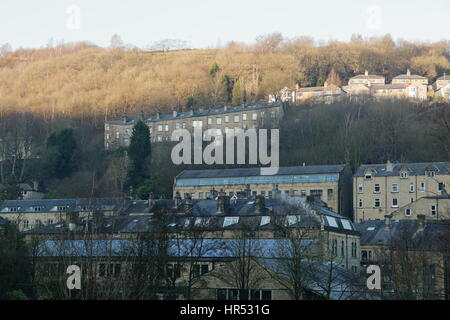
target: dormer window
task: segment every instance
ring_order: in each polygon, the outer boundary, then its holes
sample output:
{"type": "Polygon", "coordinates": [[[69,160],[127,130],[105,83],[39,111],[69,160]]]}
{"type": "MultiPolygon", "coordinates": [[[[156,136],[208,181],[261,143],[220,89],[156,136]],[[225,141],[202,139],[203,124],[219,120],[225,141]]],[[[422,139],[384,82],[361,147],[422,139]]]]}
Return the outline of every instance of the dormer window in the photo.
{"type": "Polygon", "coordinates": [[[400,178],[403,179],[407,179],[408,177],[408,172],[406,170],[402,170],[401,172],[400,170],[400,178]]]}
{"type": "Polygon", "coordinates": [[[431,178],[435,177],[436,171],[437,171],[436,167],[429,165],[431,166],[428,166],[425,170],[425,174],[427,177],[431,177],[431,178]]]}
{"type": "Polygon", "coordinates": [[[365,176],[364,176],[366,180],[371,180],[372,178],[372,170],[368,170],[365,172],[365,176]]]}

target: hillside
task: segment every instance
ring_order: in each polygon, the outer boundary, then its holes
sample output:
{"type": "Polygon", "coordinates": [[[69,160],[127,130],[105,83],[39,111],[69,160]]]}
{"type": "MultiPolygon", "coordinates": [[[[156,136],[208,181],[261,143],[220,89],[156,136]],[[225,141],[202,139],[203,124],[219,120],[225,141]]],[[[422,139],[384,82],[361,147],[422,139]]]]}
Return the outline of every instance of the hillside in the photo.
{"type": "Polygon", "coordinates": [[[318,47],[311,39],[303,38],[287,41],[276,40],[273,35],[260,39],[255,45],[231,44],[222,49],[167,51],[127,51],[119,49],[106,49],[83,43],[73,46],[28,50],[19,50],[0,56],[0,109],[2,113],[13,111],[31,111],[46,116],[58,114],[69,116],[87,114],[116,116],[124,111],[133,112],[154,112],[155,107],[168,112],[172,107],[185,108],[188,101],[198,107],[206,107],[228,103],[242,103],[244,98],[248,103],[266,100],[268,94],[284,86],[293,86],[297,80],[303,86],[321,85],[332,71],[339,76],[332,79],[336,82],[345,82],[350,77],[367,69],[374,73],[385,75],[388,81],[394,76],[405,72],[408,67],[415,73],[427,76],[431,81],[444,72],[450,72],[450,42],[428,43],[393,42],[389,36],[376,39],[364,40],[356,38],[347,43],[333,42],[318,47]]]}

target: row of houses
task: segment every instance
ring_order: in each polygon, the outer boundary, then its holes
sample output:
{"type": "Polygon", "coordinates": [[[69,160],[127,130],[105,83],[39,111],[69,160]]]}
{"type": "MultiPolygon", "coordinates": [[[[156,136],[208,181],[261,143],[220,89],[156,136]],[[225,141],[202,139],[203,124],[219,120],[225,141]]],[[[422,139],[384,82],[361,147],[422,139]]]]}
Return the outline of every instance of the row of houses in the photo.
{"type": "Polygon", "coordinates": [[[119,198],[107,199],[78,199],[5,201],[1,208],[3,220],[21,224],[28,219],[27,229],[23,228],[26,241],[36,246],[32,256],[40,291],[48,288],[48,282],[58,280],[65,285],[65,267],[76,264],[82,268],[84,281],[97,283],[101,291],[96,298],[124,298],[127,291],[134,292],[138,284],[148,284],[153,274],[142,275],[138,270],[163,270],[156,288],[151,293],[162,299],[227,299],[231,300],[310,299],[372,299],[405,297],[414,299],[426,298],[441,299],[449,297],[448,256],[443,248],[448,246],[443,236],[449,235],[450,227],[449,220],[431,220],[421,216],[415,220],[398,220],[387,214],[383,220],[370,220],[355,224],[349,218],[334,211],[317,198],[297,196],[278,198],[267,198],[261,195],[232,197],[220,191],[214,199],[192,199],[187,192],[182,198],[178,192],[173,199],[161,199],[135,200],[119,198]],[[393,249],[403,252],[402,246],[408,246],[408,265],[413,263],[415,272],[413,289],[405,292],[403,279],[397,279],[397,268],[407,267],[399,261],[399,266],[390,264],[393,249]],[[369,291],[366,285],[365,269],[370,263],[385,266],[382,290],[369,291]],[[35,215],[43,222],[47,216],[53,220],[44,224],[38,223],[31,228],[30,221],[35,215]],[[118,290],[121,297],[102,296],[118,290]],[[42,209],[30,212],[29,207],[42,209]]]}
{"type": "Polygon", "coordinates": [[[431,97],[439,98],[445,100],[450,100],[450,76],[445,74],[437,79],[434,84],[429,85],[427,78],[419,75],[412,74],[408,68],[406,74],[399,75],[393,78],[390,84],[386,83],[385,77],[379,75],[371,74],[366,70],[364,74],[357,75],[349,79],[348,84],[344,86],[340,87],[334,84],[329,84],[325,82],[324,86],[312,87],[301,87],[297,84],[295,90],[285,87],[275,94],[269,95],[269,102],[281,101],[286,102],[320,102],[331,103],[338,101],[344,97],[371,96],[378,98],[395,98],[425,100],[431,97]]]}
{"type": "Polygon", "coordinates": [[[211,170],[185,170],[175,177],[173,186],[174,194],[178,192],[182,194],[188,193],[194,198],[202,199],[214,197],[217,192],[222,191],[232,196],[241,194],[260,195],[270,198],[296,196],[311,196],[323,201],[332,209],[358,222],[369,220],[384,219],[385,214],[393,214],[396,219],[416,219],[418,215],[423,214],[429,219],[450,219],[450,198],[445,188],[450,184],[450,162],[414,163],[393,163],[389,161],[384,164],[361,165],[353,176],[349,167],[345,165],[333,165],[281,167],[277,174],[268,176],[261,175],[259,168],[217,169],[211,170]]]}
{"type": "Polygon", "coordinates": [[[170,141],[173,131],[179,129],[186,129],[192,132],[197,128],[204,130],[212,129],[215,130],[220,130],[221,134],[226,134],[229,130],[237,128],[246,130],[247,129],[256,128],[267,121],[276,122],[283,116],[283,110],[279,102],[272,103],[229,107],[193,110],[186,112],[178,112],[175,108],[171,114],[162,114],[158,111],[154,116],[146,117],[142,114],[140,119],[130,118],[125,114],[121,120],[110,120],[105,122],[105,149],[111,150],[121,147],[129,147],[133,126],[140,120],[148,125],[152,142],[161,142],[170,141]]]}

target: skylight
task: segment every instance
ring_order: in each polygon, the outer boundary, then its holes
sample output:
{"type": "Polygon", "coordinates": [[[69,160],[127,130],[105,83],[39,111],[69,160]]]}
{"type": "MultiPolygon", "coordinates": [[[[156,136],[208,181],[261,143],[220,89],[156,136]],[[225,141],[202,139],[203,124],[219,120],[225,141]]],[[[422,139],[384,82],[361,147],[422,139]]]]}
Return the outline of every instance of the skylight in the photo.
{"type": "Polygon", "coordinates": [[[338,225],[336,219],[333,217],[328,216],[326,217],[328,222],[329,226],[333,227],[338,228],[338,225]]]}
{"type": "Polygon", "coordinates": [[[344,229],[348,230],[352,230],[352,227],[349,221],[347,220],[341,219],[341,222],[344,228],[344,229]]]}
{"type": "Polygon", "coordinates": [[[261,219],[260,226],[266,225],[270,223],[270,216],[262,216],[261,219]]]}
{"type": "Polygon", "coordinates": [[[231,225],[236,224],[239,222],[239,217],[225,217],[223,225],[223,227],[226,227],[231,225]]]}

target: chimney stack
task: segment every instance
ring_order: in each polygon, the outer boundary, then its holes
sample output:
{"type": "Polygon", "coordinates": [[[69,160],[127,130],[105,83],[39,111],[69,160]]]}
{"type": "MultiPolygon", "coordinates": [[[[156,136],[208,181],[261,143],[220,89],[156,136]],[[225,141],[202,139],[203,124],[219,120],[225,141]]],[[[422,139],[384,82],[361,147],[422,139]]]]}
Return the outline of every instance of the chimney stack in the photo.
{"type": "Polygon", "coordinates": [[[391,226],[392,214],[389,214],[384,216],[385,220],[385,229],[390,229],[391,226]]]}
{"type": "Polygon", "coordinates": [[[411,74],[409,67],[407,70],[407,75],[408,77],[412,75],[411,74]]]}
{"type": "Polygon", "coordinates": [[[155,206],[156,202],[155,197],[153,192],[150,192],[148,202],[149,209],[153,208],[155,206]]]}
{"type": "Polygon", "coordinates": [[[177,117],[177,112],[176,108],[173,108],[173,117],[177,117]]]}
{"type": "Polygon", "coordinates": [[[365,70],[365,76],[366,76],[370,75],[368,74],[368,70],[365,70]]]}
{"type": "Polygon", "coordinates": [[[230,201],[230,197],[226,196],[225,194],[221,192],[218,197],[217,202],[217,213],[222,214],[228,213],[227,212],[229,207],[230,201]]]}
{"type": "Polygon", "coordinates": [[[39,185],[38,181],[34,180],[36,181],[33,181],[33,189],[34,191],[38,191],[39,189],[39,185]]]}
{"type": "Polygon", "coordinates": [[[128,118],[127,113],[124,113],[123,116],[123,122],[126,123],[128,122],[128,118]]]}
{"type": "Polygon", "coordinates": [[[157,111],[156,114],[156,119],[158,119],[159,121],[160,117],[160,111],[157,111]]]}
{"type": "Polygon", "coordinates": [[[255,199],[255,212],[256,214],[260,214],[263,213],[265,206],[265,199],[263,195],[257,195],[255,199]]]}
{"type": "Polygon", "coordinates": [[[388,172],[392,172],[393,170],[393,164],[389,159],[386,164],[386,171],[388,172]]]}
{"type": "Polygon", "coordinates": [[[185,195],[184,201],[185,199],[184,208],[184,212],[187,214],[191,210],[193,206],[192,201],[191,194],[187,193],[185,193],[184,197],[185,195]]]}
{"type": "Polygon", "coordinates": [[[175,197],[174,198],[174,207],[177,208],[180,206],[182,199],[180,194],[177,190],[175,197]]]}
{"type": "Polygon", "coordinates": [[[417,215],[418,225],[418,231],[423,231],[425,227],[425,215],[423,214],[419,214],[417,215]]]}

